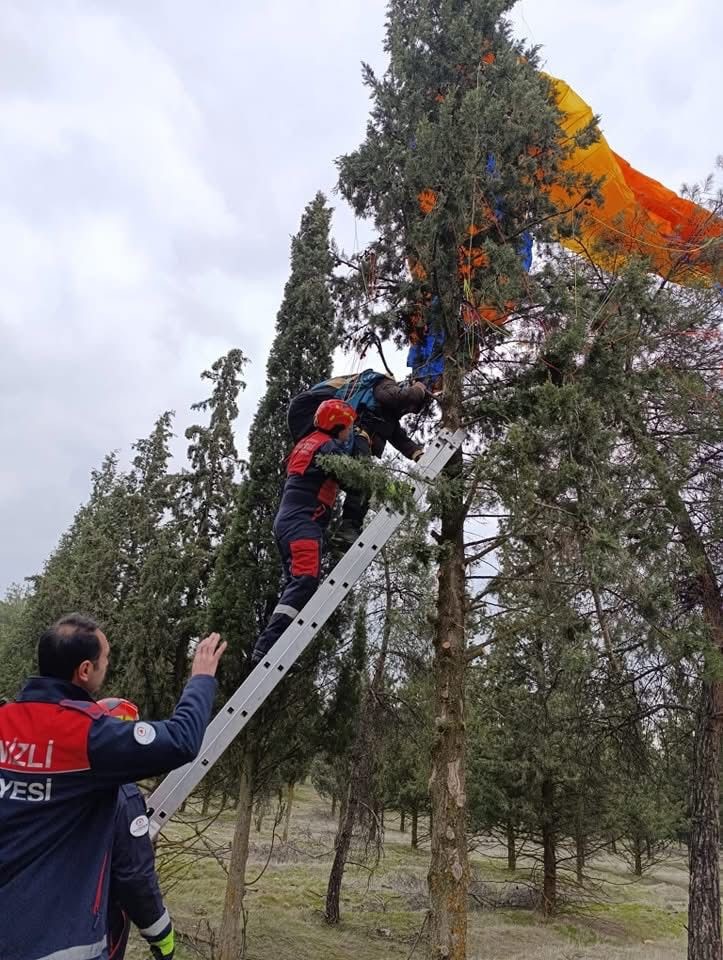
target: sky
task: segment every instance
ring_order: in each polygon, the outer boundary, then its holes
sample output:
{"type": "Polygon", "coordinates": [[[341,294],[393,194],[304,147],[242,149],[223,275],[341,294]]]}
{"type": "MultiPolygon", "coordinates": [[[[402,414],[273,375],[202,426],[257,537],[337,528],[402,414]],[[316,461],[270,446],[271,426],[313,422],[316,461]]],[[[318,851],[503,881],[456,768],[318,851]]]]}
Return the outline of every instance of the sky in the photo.
{"type": "MultiPolygon", "coordinates": [[[[206,395],[198,374],[234,345],[251,359],[237,425],[240,449],[264,384],[265,363],[288,270],[289,242],[306,203],[322,188],[336,208],[333,235],[347,251],[363,246],[364,231],[334,193],[336,157],[354,148],[363,138],[369,103],[360,78],[361,60],[383,70],[384,1],[380,0],[270,0],[254,5],[228,0],[92,0],[4,0],[0,29],[0,590],[38,572],[89,491],[89,474],[113,448],[127,459],[132,442],[148,434],[159,413],[175,409],[179,450],[192,403],[206,395]]],[[[723,6],[718,0],[520,0],[512,13],[516,33],[541,46],[545,69],[570,83],[602,116],[602,128],[614,149],[642,170],[674,188],[707,175],[722,149],[720,97],[723,6]]]]}

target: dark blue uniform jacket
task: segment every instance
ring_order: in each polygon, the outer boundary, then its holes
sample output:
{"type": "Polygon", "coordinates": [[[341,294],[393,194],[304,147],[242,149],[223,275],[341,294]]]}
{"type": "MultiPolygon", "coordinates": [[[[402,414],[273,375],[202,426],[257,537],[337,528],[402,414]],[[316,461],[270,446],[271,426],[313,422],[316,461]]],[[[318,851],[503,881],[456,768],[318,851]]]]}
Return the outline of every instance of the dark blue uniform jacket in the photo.
{"type": "Polygon", "coordinates": [[[149,832],[149,823],[144,796],[135,784],[124,784],[118,791],[111,862],[110,899],[108,926],[109,945],[109,960],[120,960],[124,956],[131,922],[150,943],[161,940],[171,931],[172,921],[163,901],[155,868],[155,855],[149,832]]]}
{"type": "Polygon", "coordinates": [[[211,711],[216,688],[215,678],[199,675],[189,680],[171,718],[164,722],[129,722],[108,716],[81,687],[52,678],[32,677],[16,701],[0,707],[0,959],[5,960],[96,960],[107,957],[106,931],[111,854],[119,784],[165,773],[192,760],[198,753],[211,711]]]}

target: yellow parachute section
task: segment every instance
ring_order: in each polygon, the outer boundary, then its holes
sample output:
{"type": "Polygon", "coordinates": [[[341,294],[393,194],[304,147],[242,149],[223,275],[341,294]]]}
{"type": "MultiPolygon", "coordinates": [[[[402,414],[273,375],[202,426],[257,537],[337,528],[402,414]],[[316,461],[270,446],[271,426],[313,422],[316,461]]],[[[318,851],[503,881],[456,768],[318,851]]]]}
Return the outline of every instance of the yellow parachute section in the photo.
{"type": "MultiPolygon", "coordinates": [[[[604,178],[600,188],[603,204],[597,205],[579,192],[569,191],[559,184],[550,189],[551,197],[560,211],[573,209],[584,214],[576,224],[572,236],[558,238],[565,246],[606,270],[616,271],[630,255],[641,255],[649,259],[655,272],[679,284],[708,283],[721,280],[719,265],[717,272],[712,264],[721,260],[709,255],[723,239],[723,221],[704,208],[684,198],[637,170],[615,153],[602,135],[588,148],[576,148],[562,165],[563,170],[590,174],[596,179],[604,178]]],[[[589,125],[594,117],[591,107],[564,81],[546,75],[552,84],[557,106],[562,116],[560,125],[565,136],[571,138],[589,125]]]]}

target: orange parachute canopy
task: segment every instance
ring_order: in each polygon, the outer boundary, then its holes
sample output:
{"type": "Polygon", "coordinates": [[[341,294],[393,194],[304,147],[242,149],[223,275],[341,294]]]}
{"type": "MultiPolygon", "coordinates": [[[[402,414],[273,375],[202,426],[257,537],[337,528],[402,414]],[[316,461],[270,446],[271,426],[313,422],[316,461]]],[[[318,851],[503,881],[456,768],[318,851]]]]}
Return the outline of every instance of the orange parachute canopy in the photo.
{"type": "MultiPolygon", "coordinates": [[[[562,169],[592,175],[595,179],[604,178],[601,186],[602,204],[597,206],[579,190],[571,192],[561,185],[552,186],[550,196],[561,211],[574,208],[585,213],[571,237],[560,237],[560,241],[568,248],[606,269],[616,269],[625,258],[635,254],[648,258],[655,272],[678,283],[689,284],[721,279],[706,260],[705,252],[723,239],[723,222],[704,208],[684,198],[634,168],[612,150],[603,136],[587,148],[575,148],[562,165],[562,169]]],[[[593,110],[566,82],[547,75],[553,87],[557,106],[562,115],[561,128],[568,138],[586,128],[593,119],[593,110]]]]}

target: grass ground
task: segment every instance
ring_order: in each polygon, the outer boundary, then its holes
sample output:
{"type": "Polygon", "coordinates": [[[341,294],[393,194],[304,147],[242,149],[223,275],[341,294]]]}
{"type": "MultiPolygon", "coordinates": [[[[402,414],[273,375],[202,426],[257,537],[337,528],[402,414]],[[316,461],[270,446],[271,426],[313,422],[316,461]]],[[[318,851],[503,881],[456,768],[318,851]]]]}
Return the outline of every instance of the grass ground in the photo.
{"type": "MultiPolygon", "coordinates": [[[[266,870],[248,892],[248,960],[409,960],[424,960],[424,944],[419,935],[425,918],[428,849],[411,850],[409,833],[400,834],[398,816],[387,816],[383,857],[373,873],[361,866],[349,866],[344,881],[341,925],[330,929],[323,921],[323,908],[335,827],[328,805],[307,785],[297,788],[288,845],[277,842],[266,870]]],[[[570,888],[570,901],[553,920],[545,921],[527,905],[531,864],[521,860],[517,873],[509,874],[499,849],[488,845],[472,852],[473,890],[479,902],[470,911],[468,960],[683,960],[685,953],[684,927],[687,902],[687,872],[683,855],[667,859],[635,882],[623,862],[611,857],[596,858],[589,868],[596,881],[595,892],[583,900],[570,888]]],[[[179,931],[201,943],[221,917],[225,884],[224,870],[214,856],[203,856],[184,866],[183,874],[166,894],[179,931]]],[[[262,872],[269,855],[272,823],[269,816],[260,832],[252,831],[249,877],[262,872]]],[[[228,854],[233,828],[233,813],[223,812],[209,832],[223,860],[228,854]]],[[[203,957],[188,939],[177,951],[178,960],[203,957]]],[[[141,940],[134,938],[128,956],[136,960],[146,956],[141,940]]]]}

